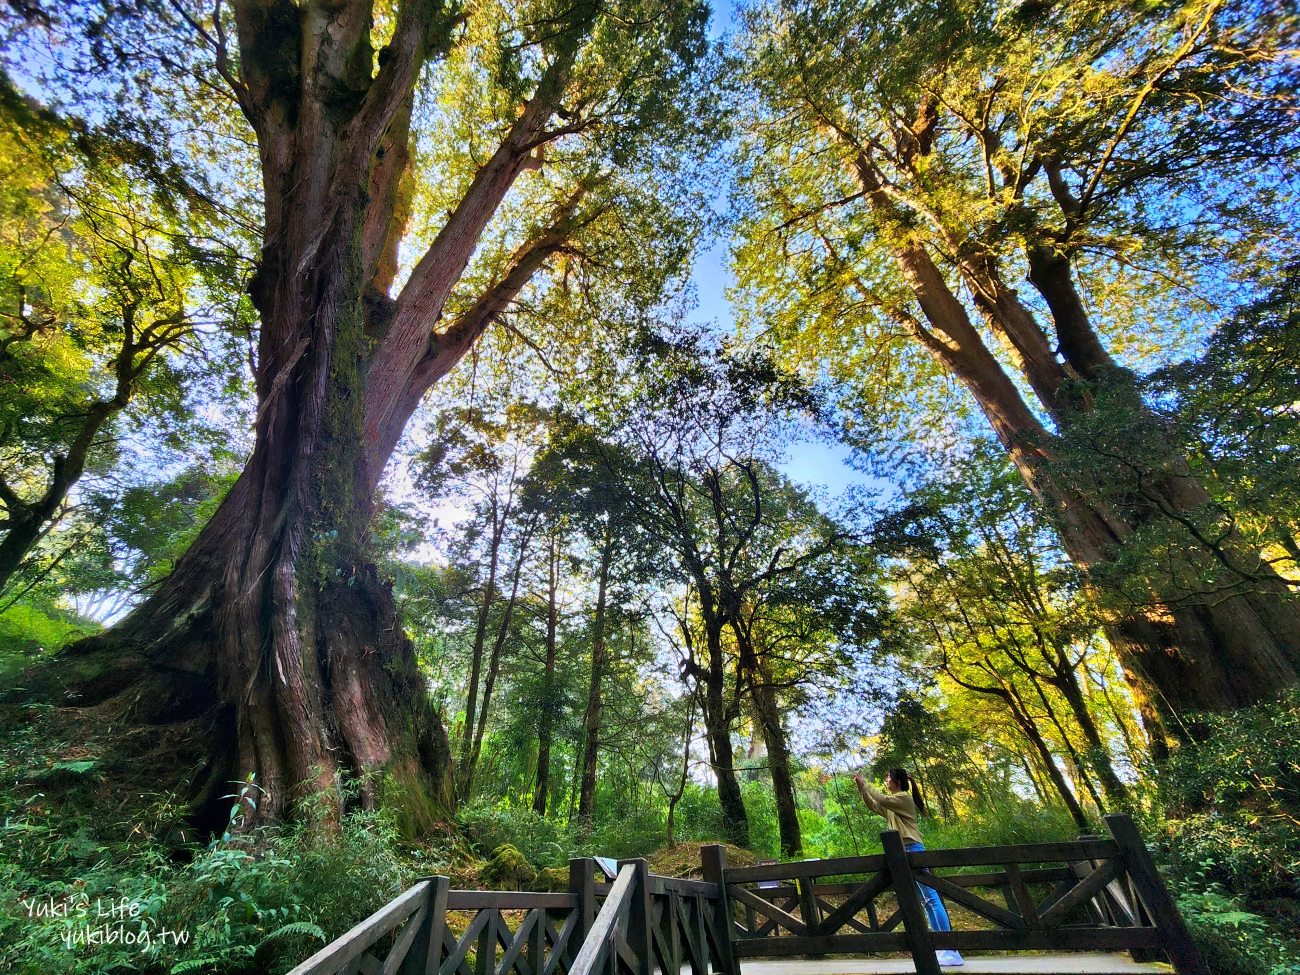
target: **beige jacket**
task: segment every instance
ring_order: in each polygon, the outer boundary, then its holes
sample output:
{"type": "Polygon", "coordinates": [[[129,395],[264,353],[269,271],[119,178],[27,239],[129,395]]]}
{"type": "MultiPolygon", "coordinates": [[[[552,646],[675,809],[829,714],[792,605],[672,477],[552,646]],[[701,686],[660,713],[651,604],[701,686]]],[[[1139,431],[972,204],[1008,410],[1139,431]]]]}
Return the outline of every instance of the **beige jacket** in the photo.
{"type": "Polygon", "coordinates": [[[864,783],[858,783],[859,791],[865,804],[873,811],[885,818],[890,828],[898,831],[904,844],[922,842],[917,823],[917,810],[913,799],[909,792],[901,792],[886,794],[864,783]]]}

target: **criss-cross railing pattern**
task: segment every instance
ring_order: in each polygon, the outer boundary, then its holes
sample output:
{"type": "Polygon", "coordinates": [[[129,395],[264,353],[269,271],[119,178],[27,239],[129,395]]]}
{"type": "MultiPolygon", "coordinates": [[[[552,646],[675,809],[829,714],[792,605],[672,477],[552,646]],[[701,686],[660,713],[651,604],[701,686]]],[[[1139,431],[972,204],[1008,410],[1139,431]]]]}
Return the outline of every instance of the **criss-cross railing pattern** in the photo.
{"type": "Polygon", "coordinates": [[[567,971],[581,939],[573,938],[579,926],[576,900],[567,893],[548,893],[451,890],[447,894],[440,925],[435,901],[435,928],[441,931],[441,951],[437,958],[437,967],[426,964],[426,970],[437,975],[558,975],[567,971]]]}
{"type": "Polygon", "coordinates": [[[610,883],[597,883],[595,859],[572,859],[568,892],[550,893],[452,890],[446,877],[423,880],[292,971],[290,975],[651,975],[678,975],[688,966],[692,975],[740,975],[740,960],[760,957],[858,955],[892,951],[909,951],[919,975],[939,975],[935,949],[1020,951],[1027,950],[1129,951],[1140,961],[1165,953],[1179,975],[1206,975],[1207,970],[1129,817],[1109,816],[1110,837],[1085,837],[1069,842],[906,853],[897,832],[882,833],[883,855],[728,868],[724,846],[701,848],[703,881],[650,875],[645,860],[620,861],[610,883]],[[923,912],[920,887],[931,888],[943,897],[958,930],[932,933],[923,912]]]}
{"type": "Polygon", "coordinates": [[[725,891],[736,919],[731,948],[738,958],[910,951],[920,973],[938,974],[934,950],[1124,950],[1143,960],[1162,949],[1181,973],[1205,970],[1130,818],[1107,816],[1110,838],[1084,837],[1072,842],[926,851],[907,854],[896,832],[882,834],[884,854],[726,869],[725,891]],[[922,908],[921,886],[940,893],[958,930],[932,933],[922,908]]]}
{"type": "MultiPolygon", "coordinates": [[[[649,896],[651,948],[652,959],[661,972],[679,973],[688,965],[692,975],[709,975],[711,962],[715,970],[725,970],[724,965],[730,963],[730,947],[727,918],[716,882],[669,878],[647,875],[646,880],[649,896]]],[[[712,858],[720,865],[720,860],[715,853],[712,858]]]]}
{"type": "Polygon", "coordinates": [[[397,898],[292,970],[293,975],[393,975],[397,973],[426,975],[429,970],[429,957],[434,943],[432,922],[434,907],[440,897],[445,904],[448,885],[446,877],[420,881],[397,898]]]}
{"type": "MultiPolygon", "coordinates": [[[[723,961],[727,935],[718,883],[651,876],[643,859],[620,862],[613,883],[596,882],[596,861],[580,857],[570,863],[570,891],[556,892],[452,890],[446,877],[425,879],[291,971],[290,975],[630,975],[652,975],[654,968],[675,973],[688,964],[695,975],[728,970],[723,961]]],[[[722,858],[713,856],[717,870],[722,858]]]]}

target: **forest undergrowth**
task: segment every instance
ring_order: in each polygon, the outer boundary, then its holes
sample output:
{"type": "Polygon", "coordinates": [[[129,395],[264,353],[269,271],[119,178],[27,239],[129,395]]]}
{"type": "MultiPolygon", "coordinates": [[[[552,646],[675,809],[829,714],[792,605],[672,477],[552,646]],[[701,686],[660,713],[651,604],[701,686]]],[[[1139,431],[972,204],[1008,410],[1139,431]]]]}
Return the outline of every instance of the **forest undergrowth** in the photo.
{"type": "MultiPolygon", "coordinates": [[[[415,841],[403,839],[386,811],[352,808],[335,831],[314,829],[309,816],[293,825],[200,838],[186,827],[186,807],[168,795],[105,796],[98,757],[82,743],[58,739],[52,715],[28,707],[5,714],[0,762],[3,827],[0,852],[0,968],[24,975],[58,972],[243,973],[284,971],[391,899],[421,875],[448,874],[456,887],[565,889],[570,856],[648,857],[654,871],[682,876],[698,870],[697,844],[715,839],[721,826],[714,790],[690,783],[677,806],[675,843],[665,843],[663,809],[610,809],[585,836],[574,819],[538,815],[508,797],[482,798],[463,807],[447,829],[415,841]],[[96,932],[112,932],[119,940],[95,943],[96,932]]],[[[1300,697],[1292,695],[1280,703],[1214,719],[1214,731],[1202,744],[1184,746],[1158,774],[1143,774],[1136,813],[1191,930],[1215,972],[1225,975],[1291,975],[1300,971],[1300,824],[1295,815],[1300,789],[1300,697]]],[[[1069,840],[1078,830],[1065,810],[1009,795],[997,803],[971,804],[953,816],[921,820],[929,848],[1069,840]]],[[[852,800],[848,782],[806,769],[801,817],[809,856],[832,857],[878,852],[883,821],[852,800]]],[[[752,850],[730,849],[731,860],[743,863],[778,854],[776,814],[767,784],[753,775],[743,785],[754,838],[752,850]]],[[[257,795],[256,783],[231,783],[231,828],[257,795]]]]}

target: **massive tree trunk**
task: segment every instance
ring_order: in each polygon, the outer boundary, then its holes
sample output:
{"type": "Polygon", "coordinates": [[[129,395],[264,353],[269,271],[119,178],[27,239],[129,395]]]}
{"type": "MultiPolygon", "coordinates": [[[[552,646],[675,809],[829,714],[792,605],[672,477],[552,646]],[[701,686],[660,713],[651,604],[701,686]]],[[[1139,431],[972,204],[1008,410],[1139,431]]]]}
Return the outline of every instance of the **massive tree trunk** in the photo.
{"type": "MultiPolygon", "coordinates": [[[[1143,497],[1113,497],[1063,476],[1055,460],[1063,439],[1071,436],[1072,420],[1090,409],[1099,388],[1123,399],[1132,416],[1147,418],[1132,376],[1112,363],[1087,320],[1065,266],[1031,261],[1031,277],[1052,310],[1066,364],[1058,363],[1042,330],[989,263],[965,262],[958,266],[984,314],[1061,430],[1052,434],[1035,415],[970,320],[964,308],[923,244],[900,238],[893,245],[893,256],[925,319],[906,319],[914,335],[971,393],[1026,482],[1053,515],[1066,553],[1093,577],[1104,576],[1139,529],[1154,518],[1188,519],[1209,497],[1168,445],[1163,456],[1141,458],[1148,471],[1142,479],[1143,497]]],[[[1225,553],[1224,573],[1251,572],[1257,581],[1253,591],[1201,595],[1188,591],[1171,591],[1171,581],[1147,575],[1145,598],[1115,611],[1106,627],[1148,726],[1156,735],[1187,733],[1182,715],[1198,711],[1220,711],[1255,703],[1300,680],[1300,619],[1280,580],[1270,578],[1267,566],[1226,564],[1241,555],[1225,553]]],[[[887,220],[901,220],[880,171],[864,156],[855,162],[855,172],[869,204],[887,220]]],[[[1162,442],[1153,419],[1146,427],[1152,442],[1162,442]]]]}
{"type": "Polygon", "coordinates": [[[578,804],[578,816],[582,830],[589,833],[593,821],[598,763],[600,725],[603,708],[602,684],[606,661],[606,621],[608,585],[614,546],[613,523],[607,520],[601,551],[597,590],[597,600],[592,623],[591,672],[584,720],[580,786],[578,804]]]}
{"type": "Polygon", "coordinates": [[[193,781],[196,819],[210,826],[231,778],[255,783],[257,804],[244,809],[243,827],[276,821],[309,795],[328,822],[341,812],[340,776],[357,776],[366,805],[389,804],[406,833],[419,832],[447,813],[454,801],[449,743],[397,620],[393,600],[367,556],[373,492],[404,424],[428,386],[453,365],[522,285],[519,275],[558,245],[551,236],[531,243],[475,306],[439,333],[430,333],[488,221],[545,134],[574,54],[561,52],[472,182],[396,300],[388,298],[404,215],[401,187],[406,174],[412,93],[420,66],[453,27],[432,3],[400,4],[390,44],[374,70],[369,3],[242,2],[234,4],[239,43],[239,75],[222,65],[259,140],[265,203],[263,251],[250,291],[261,318],[256,374],[255,448],[242,475],[172,574],[120,626],[69,649],[51,692],[64,704],[91,706],[116,725],[190,726],[202,740],[205,768],[193,781]]]}

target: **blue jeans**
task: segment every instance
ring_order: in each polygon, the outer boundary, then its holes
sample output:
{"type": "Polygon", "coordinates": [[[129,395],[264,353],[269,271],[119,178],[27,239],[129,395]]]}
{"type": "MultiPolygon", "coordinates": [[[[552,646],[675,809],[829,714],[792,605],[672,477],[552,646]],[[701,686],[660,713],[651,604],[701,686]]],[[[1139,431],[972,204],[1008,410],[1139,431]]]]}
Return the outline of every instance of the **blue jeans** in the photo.
{"type": "MultiPolygon", "coordinates": [[[[932,888],[918,883],[917,887],[932,931],[951,931],[950,921],[943,902],[938,892],[932,888]]],[[[924,851],[924,845],[919,842],[909,842],[904,846],[907,853],[924,851]]]]}

